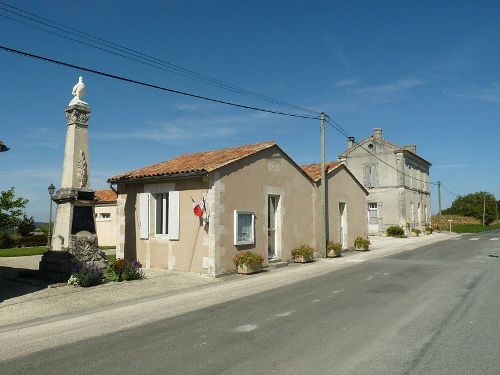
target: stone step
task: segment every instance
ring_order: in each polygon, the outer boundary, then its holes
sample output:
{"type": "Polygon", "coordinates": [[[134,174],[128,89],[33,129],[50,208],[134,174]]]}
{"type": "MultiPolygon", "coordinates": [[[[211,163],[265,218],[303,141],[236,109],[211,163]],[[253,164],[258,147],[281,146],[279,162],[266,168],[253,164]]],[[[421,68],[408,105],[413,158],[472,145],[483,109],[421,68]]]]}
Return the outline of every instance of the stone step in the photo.
{"type": "Polygon", "coordinates": [[[281,268],[287,266],[288,266],[288,262],[279,261],[275,261],[269,260],[269,267],[272,268],[281,268]]]}

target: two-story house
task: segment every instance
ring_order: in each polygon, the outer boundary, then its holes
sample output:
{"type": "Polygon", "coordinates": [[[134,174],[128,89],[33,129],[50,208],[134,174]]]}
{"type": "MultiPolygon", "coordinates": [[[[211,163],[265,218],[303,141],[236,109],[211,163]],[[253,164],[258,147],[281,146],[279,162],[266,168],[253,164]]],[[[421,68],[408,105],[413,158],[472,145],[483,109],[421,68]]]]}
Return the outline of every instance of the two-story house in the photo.
{"type": "Polygon", "coordinates": [[[348,141],[348,149],[339,155],[339,158],[369,192],[367,199],[367,217],[369,235],[384,234],[388,226],[396,225],[402,226],[409,235],[412,228],[422,229],[431,219],[431,206],[429,176],[430,162],[416,154],[416,145],[412,144],[401,147],[384,139],[381,128],[375,128],[373,134],[358,143],[352,137],[348,141]]]}

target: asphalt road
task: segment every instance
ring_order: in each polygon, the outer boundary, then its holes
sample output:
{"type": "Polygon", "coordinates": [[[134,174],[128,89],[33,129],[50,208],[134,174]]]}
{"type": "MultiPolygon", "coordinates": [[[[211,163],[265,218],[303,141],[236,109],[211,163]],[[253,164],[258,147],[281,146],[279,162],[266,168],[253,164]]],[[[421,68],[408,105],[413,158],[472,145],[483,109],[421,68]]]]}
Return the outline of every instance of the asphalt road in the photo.
{"type": "Polygon", "coordinates": [[[0,364],[0,374],[399,374],[500,374],[500,257],[500,231],[445,241],[396,255],[366,262],[311,279],[140,327],[40,352],[0,364]]]}

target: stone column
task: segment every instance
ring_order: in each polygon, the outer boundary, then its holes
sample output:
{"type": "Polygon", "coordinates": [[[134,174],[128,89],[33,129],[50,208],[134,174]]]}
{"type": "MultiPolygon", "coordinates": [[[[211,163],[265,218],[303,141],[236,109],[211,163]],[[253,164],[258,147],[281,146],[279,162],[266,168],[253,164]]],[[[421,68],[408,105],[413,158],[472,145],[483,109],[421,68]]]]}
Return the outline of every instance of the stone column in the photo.
{"type": "Polygon", "coordinates": [[[84,87],[82,79],[80,81],[72,91],[75,96],[66,109],[67,128],[61,186],[54,195],[53,199],[57,204],[57,208],[52,239],[52,248],[43,255],[39,269],[44,276],[55,280],[66,281],[75,267],[87,263],[92,263],[101,268],[106,267],[106,259],[104,253],[98,249],[95,225],[94,205],[95,201],[94,191],[90,189],[90,169],[88,157],[88,126],[91,110],[87,103],[80,100],[83,93],[83,87],[80,91],[80,96],[74,94],[80,83],[84,87]]]}

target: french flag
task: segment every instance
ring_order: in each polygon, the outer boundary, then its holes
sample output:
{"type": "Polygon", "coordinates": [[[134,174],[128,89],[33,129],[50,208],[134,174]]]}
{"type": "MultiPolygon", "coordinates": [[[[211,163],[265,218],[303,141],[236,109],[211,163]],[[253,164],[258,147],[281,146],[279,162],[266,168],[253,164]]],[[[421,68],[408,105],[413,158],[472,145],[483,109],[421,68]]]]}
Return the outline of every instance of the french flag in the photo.
{"type": "Polygon", "coordinates": [[[205,211],[205,203],[203,198],[199,203],[196,203],[193,198],[190,199],[192,199],[193,209],[194,214],[198,217],[202,217],[204,215],[205,211]]]}

